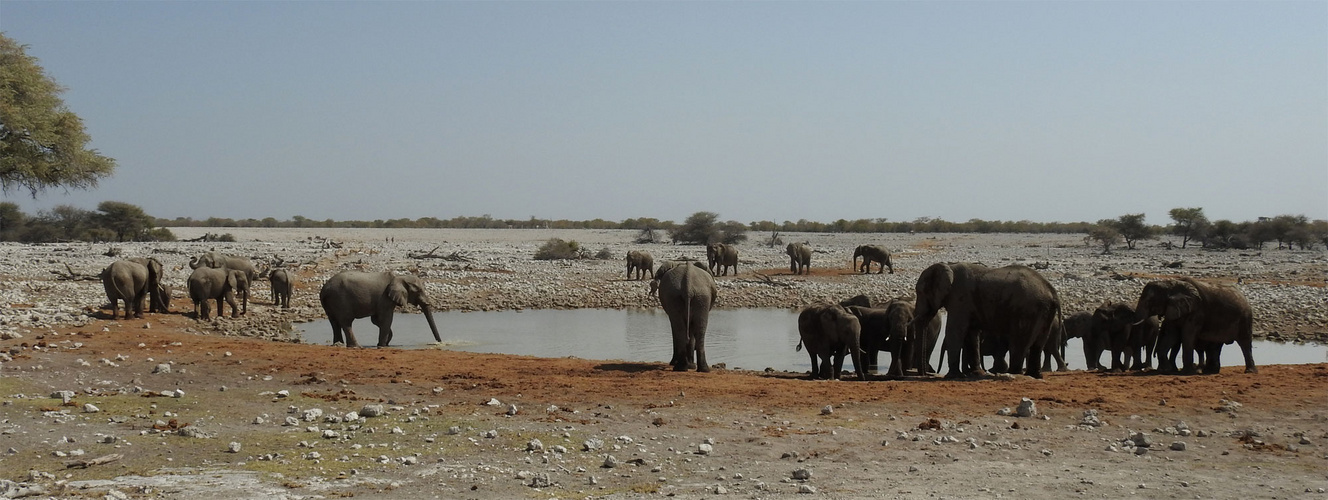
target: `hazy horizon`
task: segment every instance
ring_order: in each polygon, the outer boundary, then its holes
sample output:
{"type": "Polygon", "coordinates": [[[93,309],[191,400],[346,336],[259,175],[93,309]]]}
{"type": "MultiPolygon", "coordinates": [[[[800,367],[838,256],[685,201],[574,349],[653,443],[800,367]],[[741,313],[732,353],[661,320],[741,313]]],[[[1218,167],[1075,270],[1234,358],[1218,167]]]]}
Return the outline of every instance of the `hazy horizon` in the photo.
{"type": "Polygon", "coordinates": [[[679,222],[698,210],[740,221],[916,219],[1090,222],[1142,211],[1150,224],[1165,224],[1171,207],[1203,207],[1208,219],[1242,221],[1285,214],[1328,220],[1328,2],[387,2],[38,2],[0,1],[0,30],[21,44],[66,91],[63,101],[83,119],[94,148],[118,161],[117,173],[90,191],[3,194],[29,214],[63,204],[92,209],[103,200],[129,202],[160,218],[363,220],[490,215],[496,219],[609,220],[648,217],[679,222]]]}

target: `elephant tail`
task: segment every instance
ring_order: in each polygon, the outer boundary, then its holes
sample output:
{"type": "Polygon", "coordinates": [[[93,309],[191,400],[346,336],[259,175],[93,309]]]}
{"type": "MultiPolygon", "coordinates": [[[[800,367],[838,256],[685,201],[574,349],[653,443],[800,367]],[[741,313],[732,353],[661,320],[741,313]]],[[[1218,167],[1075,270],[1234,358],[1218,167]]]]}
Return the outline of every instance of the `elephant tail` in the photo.
{"type": "Polygon", "coordinates": [[[795,352],[799,352],[802,350],[803,346],[803,342],[801,339],[798,344],[797,344],[795,348],[795,352]]]}

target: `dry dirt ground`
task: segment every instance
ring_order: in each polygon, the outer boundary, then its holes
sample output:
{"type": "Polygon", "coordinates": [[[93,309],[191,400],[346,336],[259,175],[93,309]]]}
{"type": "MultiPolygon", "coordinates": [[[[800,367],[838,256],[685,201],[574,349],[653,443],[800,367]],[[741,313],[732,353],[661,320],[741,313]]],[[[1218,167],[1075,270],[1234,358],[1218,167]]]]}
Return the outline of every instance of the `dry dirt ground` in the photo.
{"type": "MultiPolygon", "coordinates": [[[[0,366],[0,479],[0,496],[219,498],[431,497],[436,498],[818,498],[1328,498],[1328,364],[1262,366],[1255,375],[1231,367],[1212,377],[1074,372],[1049,374],[1045,379],[810,381],[800,374],[730,371],[675,373],[658,363],[536,358],[433,350],[350,349],[213,334],[186,315],[172,314],[46,327],[0,343],[8,358],[0,366]],[[1002,407],[1017,408],[1024,397],[1036,404],[1036,416],[1001,415],[1002,407]]],[[[822,280],[850,280],[858,277],[824,273],[822,280]]]]}

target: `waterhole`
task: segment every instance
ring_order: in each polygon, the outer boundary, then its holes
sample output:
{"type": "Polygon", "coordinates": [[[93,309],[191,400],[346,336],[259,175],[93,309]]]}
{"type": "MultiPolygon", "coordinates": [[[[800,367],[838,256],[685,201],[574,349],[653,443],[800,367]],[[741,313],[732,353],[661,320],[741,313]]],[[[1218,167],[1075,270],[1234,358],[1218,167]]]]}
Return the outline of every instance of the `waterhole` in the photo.
{"type": "MultiPolygon", "coordinates": [[[[441,345],[435,342],[423,315],[397,313],[394,317],[392,346],[399,348],[439,348],[460,351],[556,357],[667,363],[673,353],[668,318],[661,309],[577,309],[476,312],[436,312],[434,317],[443,341],[441,345]]],[[[707,357],[711,364],[724,363],[729,369],[773,370],[805,372],[811,369],[806,351],[798,352],[797,311],[782,309],[722,309],[712,311],[706,338],[707,357]]],[[[1328,345],[1254,341],[1254,357],[1257,364],[1296,364],[1328,362],[1328,345]]],[[[305,341],[318,344],[331,344],[330,324],[324,320],[299,325],[305,341]]],[[[366,317],[355,321],[356,338],[363,345],[374,345],[377,340],[377,328],[366,317]]],[[[1080,339],[1071,339],[1066,349],[1066,360],[1071,369],[1083,369],[1085,365],[1080,339]]],[[[1244,362],[1238,346],[1230,344],[1222,350],[1222,365],[1243,366],[1244,362]]],[[[887,366],[889,354],[882,352],[878,362],[887,366]]],[[[932,357],[933,367],[939,358],[939,345],[932,357]]],[[[1110,363],[1108,352],[1101,357],[1102,362],[1110,363]]],[[[851,369],[851,359],[845,358],[845,369],[851,369]]]]}

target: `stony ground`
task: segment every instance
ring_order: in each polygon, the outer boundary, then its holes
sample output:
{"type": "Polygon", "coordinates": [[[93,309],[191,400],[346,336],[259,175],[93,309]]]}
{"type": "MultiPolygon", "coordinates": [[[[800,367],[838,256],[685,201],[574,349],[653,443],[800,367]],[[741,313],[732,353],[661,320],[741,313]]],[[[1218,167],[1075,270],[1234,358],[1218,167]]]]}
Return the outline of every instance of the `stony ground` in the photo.
{"type": "MultiPolygon", "coordinates": [[[[929,380],[811,382],[799,374],[754,372],[672,373],[659,363],[534,358],[431,350],[351,349],[303,344],[290,333],[289,323],[322,318],[315,293],[324,278],[344,268],[414,272],[424,277],[433,300],[443,309],[652,307],[644,282],[625,280],[622,260],[533,262],[533,251],[550,236],[576,240],[591,251],[645,248],[659,259],[704,258],[699,247],[632,244],[626,231],[233,230],[241,242],[115,245],[122,256],[154,255],[170,268],[168,280],[182,290],[188,256],[214,248],[297,270],[300,278],[292,310],[273,309],[265,283],[257,284],[248,317],[199,323],[178,291],[173,314],[109,321],[99,282],[82,280],[112,262],[109,245],[0,246],[0,425],[0,496],[261,498],[286,497],[587,498],[679,497],[1032,498],[1328,498],[1328,365],[1261,366],[1260,373],[1184,377],[1142,374],[1055,373],[1040,381],[1019,377],[961,381],[929,380]],[[1036,405],[1036,415],[1017,416],[1023,397],[1036,405]]],[[[1074,312],[1108,300],[1133,301],[1147,278],[1178,274],[1239,283],[1256,309],[1256,332],[1271,339],[1328,339],[1327,259],[1322,251],[1214,252],[1160,248],[1154,243],[1104,256],[1073,235],[784,235],[785,241],[806,240],[817,249],[812,276],[791,276],[782,249],[744,243],[738,276],[719,277],[721,307],[789,307],[862,293],[881,299],[907,293],[921,270],[936,261],[1018,262],[1041,268],[1074,312]],[[879,243],[896,250],[896,274],[860,276],[847,269],[853,245],[879,243]]]]}

